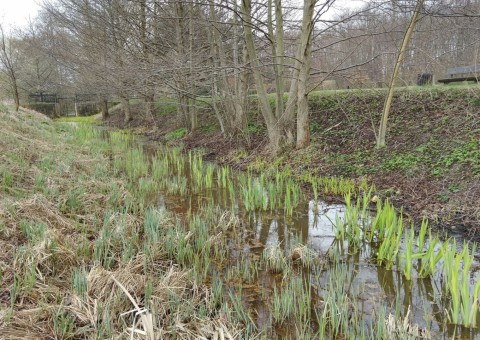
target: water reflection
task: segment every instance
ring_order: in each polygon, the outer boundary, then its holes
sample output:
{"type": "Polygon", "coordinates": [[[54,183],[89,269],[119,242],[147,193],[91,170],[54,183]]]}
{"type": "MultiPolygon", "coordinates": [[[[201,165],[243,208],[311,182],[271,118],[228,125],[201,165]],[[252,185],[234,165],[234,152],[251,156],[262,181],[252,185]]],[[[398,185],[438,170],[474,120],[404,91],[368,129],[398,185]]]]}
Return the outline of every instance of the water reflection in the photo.
{"type": "MultiPolygon", "coordinates": [[[[177,196],[164,193],[158,197],[158,206],[165,207],[178,213],[193,213],[201,209],[206,204],[213,204],[235,211],[242,220],[244,226],[250,231],[251,239],[246,239],[244,251],[259,254],[265,246],[280,245],[287,254],[290,247],[298,242],[309,245],[321,258],[336,254],[341,261],[337,262],[351,275],[347,291],[357,293],[359,305],[366,321],[370,319],[381,305],[385,306],[388,313],[402,317],[406,315],[410,305],[412,321],[420,326],[450,337],[455,336],[468,339],[478,338],[477,332],[446,324],[446,309],[448,305],[445,300],[439,274],[435,278],[417,279],[417,274],[414,268],[412,281],[408,281],[398,267],[390,270],[374,264],[375,246],[367,243],[362,243],[359,249],[349,249],[348,243],[341,243],[335,239],[335,232],[332,223],[338,217],[342,220],[346,208],[342,205],[318,202],[311,200],[300,205],[291,217],[286,216],[283,211],[245,213],[238,202],[232,199],[227,189],[214,188],[199,192],[190,189],[187,196],[177,196]]],[[[322,297],[331,273],[328,269],[318,275],[305,271],[301,272],[307,282],[316,288],[314,296],[322,297]]],[[[277,284],[281,278],[263,272],[259,277],[259,284],[266,289],[262,294],[271,295],[272,286],[277,284]]],[[[257,312],[258,322],[268,318],[268,308],[260,300],[253,304],[257,312]]],[[[190,181],[189,167],[185,166],[183,175],[190,181]]]]}

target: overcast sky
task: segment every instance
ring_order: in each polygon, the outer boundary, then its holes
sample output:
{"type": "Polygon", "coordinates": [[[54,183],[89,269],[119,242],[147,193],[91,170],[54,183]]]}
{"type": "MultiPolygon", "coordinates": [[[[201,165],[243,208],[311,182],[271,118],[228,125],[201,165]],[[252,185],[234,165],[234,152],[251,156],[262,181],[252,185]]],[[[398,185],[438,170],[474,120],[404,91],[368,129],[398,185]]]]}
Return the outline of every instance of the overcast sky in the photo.
{"type": "MultiPolygon", "coordinates": [[[[34,18],[40,7],[38,4],[42,0],[0,0],[0,23],[4,25],[7,29],[12,26],[20,27],[25,26],[28,22],[29,17],[34,18]]],[[[358,7],[364,0],[337,0],[335,7],[340,8],[358,7]]],[[[295,0],[299,2],[302,0],[295,0]]]]}
{"type": "Polygon", "coordinates": [[[7,29],[11,26],[25,26],[28,22],[29,17],[34,18],[39,9],[38,2],[39,4],[39,0],[0,0],[0,21],[7,29]]]}

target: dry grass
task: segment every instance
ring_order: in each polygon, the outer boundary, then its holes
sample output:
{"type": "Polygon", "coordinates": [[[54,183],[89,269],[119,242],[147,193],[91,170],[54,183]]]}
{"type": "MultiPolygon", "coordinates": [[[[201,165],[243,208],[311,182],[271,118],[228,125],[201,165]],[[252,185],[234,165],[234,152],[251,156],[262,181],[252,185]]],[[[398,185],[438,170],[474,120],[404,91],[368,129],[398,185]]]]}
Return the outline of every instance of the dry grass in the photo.
{"type": "Polygon", "coordinates": [[[410,305],[407,312],[407,313],[403,319],[397,319],[391,314],[385,319],[385,323],[387,334],[390,339],[432,339],[432,336],[428,330],[419,328],[417,324],[411,324],[409,319],[410,315],[410,305]]]}
{"type": "MultiPolygon", "coordinates": [[[[230,314],[227,306],[217,306],[211,303],[212,293],[208,287],[195,284],[190,273],[182,269],[166,258],[161,246],[152,247],[144,241],[143,220],[145,210],[138,208],[128,189],[129,185],[126,179],[113,172],[110,158],[87,143],[80,143],[72,137],[75,128],[55,123],[34,111],[22,110],[18,113],[0,112],[0,182],[0,334],[0,338],[15,339],[86,339],[109,338],[154,339],[182,338],[189,339],[237,339],[242,328],[230,314]]],[[[223,215],[218,222],[222,226],[238,223],[233,216],[223,215]]],[[[167,215],[161,221],[161,228],[172,228],[174,220],[167,215]]]]}

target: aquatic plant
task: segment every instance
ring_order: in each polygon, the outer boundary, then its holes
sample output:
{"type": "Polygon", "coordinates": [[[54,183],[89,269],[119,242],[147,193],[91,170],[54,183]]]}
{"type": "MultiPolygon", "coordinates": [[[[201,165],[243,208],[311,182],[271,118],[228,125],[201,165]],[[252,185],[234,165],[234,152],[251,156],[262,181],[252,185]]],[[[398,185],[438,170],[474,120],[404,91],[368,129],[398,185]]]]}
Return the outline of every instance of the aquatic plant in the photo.
{"type": "Polygon", "coordinates": [[[149,163],[142,148],[140,147],[132,147],[125,152],[125,162],[124,164],[127,175],[131,181],[147,175],[149,170],[149,163]]]}
{"type": "Polygon", "coordinates": [[[291,285],[287,285],[284,290],[278,289],[275,285],[273,290],[272,311],[272,316],[274,321],[280,324],[282,324],[291,317],[292,317],[295,311],[295,296],[293,291],[291,285]]]}
{"type": "Polygon", "coordinates": [[[209,189],[212,188],[213,184],[213,180],[215,168],[213,165],[214,164],[208,163],[204,170],[204,178],[205,188],[209,189]]]}
{"type": "Polygon", "coordinates": [[[410,232],[405,231],[405,239],[406,243],[405,245],[405,249],[403,253],[404,264],[404,268],[403,272],[405,276],[406,279],[410,281],[412,277],[413,260],[415,255],[414,252],[413,246],[414,242],[415,234],[413,227],[412,229],[411,227],[410,232]]]}
{"type": "Polygon", "coordinates": [[[401,223],[403,226],[403,222],[399,222],[397,215],[394,208],[392,204],[387,200],[383,203],[379,198],[376,204],[376,213],[372,221],[366,231],[366,237],[369,242],[379,242],[384,240],[389,229],[395,228],[397,226],[401,223]]]}
{"type": "Polygon", "coordinates": [[[248,258],[244,256],[241,256],[241,257],[237,259],[237,263],[236,265],[238,269],[240,276],[244,282],[251,283],[255,281],[258,277],[258,262],[254,261],[252,261],[248,258]]]}
{"type": "Polygon", "coordinates": [[[217,186],[224,189],[227,188],[228,182],[231,180],[230,175],[230,167],[223,165],[223,166],[216,168],[216,172],[217,186]]]}
{"type": "Polygon", "coordinates": [[[379,264],[385,264],[387,269],[392,269],[394,263],[397,257],[401,242],[403,229],[404,228],[402,215],[400,213],[400,217],[398,219],[395,217],[391,219],[391,223],[385,227],[383,239],[378,250],[377,255],[377,260],[379,264]]]}
{"type": "Polygon", "coordinates": [[[421,262],[420,269],[418,273],[420,278],[425,278],[434,275],[439,268],[438,263],[443,258],[448,246],[449,246],[449,239],[442,243],[439,239],[438,236],[432,237],[431,231],[429,231],[428,246],[421,258],[421,262]],[[439,243],[441,245],[438,247],[439,243]]]}
{"type": "Polygon", "coordinates": [[[289,270],[289,266],[282,249],[281,250],[280,245],[276,244],[276,245],[269,246],[265,248],[262,254],[262,259],[266,265],[266,269],[271,271],[275,273],[285,272],[289,270]]]}
{"type": "Polygon", "coordinates": [[[473,245],[471,254],[467,243],[464,244],[462,252],[456,253],[456,244],[455,240],[448,249],[444,250],[445,288],[447,293],[451,300],[450,305],[449,316],[453,324],[461,324],[465,327],[475,327],[478,309],[478,300],[480,292],[480,283],[479,279],[472,288],[470,284],[471,267],[473,263],[476,245],[473,245]]]}

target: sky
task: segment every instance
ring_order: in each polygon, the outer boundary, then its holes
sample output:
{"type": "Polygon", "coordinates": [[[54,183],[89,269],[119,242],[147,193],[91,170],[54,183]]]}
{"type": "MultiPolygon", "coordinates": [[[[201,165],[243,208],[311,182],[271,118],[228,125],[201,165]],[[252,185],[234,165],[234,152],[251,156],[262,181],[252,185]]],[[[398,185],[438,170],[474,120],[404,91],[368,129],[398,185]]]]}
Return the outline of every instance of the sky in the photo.
{"type": "MultiPolygon", "coordinates": [[[[40,8],[39,4],[42,0],[0,0],[0,23],[7,29],[13,26],[20,27],[26,26],[28,23],[29,17],[34,18],[40,8]]],[[[357,7],[364,2],[361,0],[337,0],[335,7],[338,8],[346,8],[357,7]]],[[[334,10],[332,14],[336,11],[334,10]]]]}
{"type": "Polygon", "coordinates": [[[40,7],[38,4],[41,0],[0,0],[0,23],[4,25],[7,29],[13,26],[20,27],[27,25],[29,17],[33,19],[36,15],[40,7]]]}

